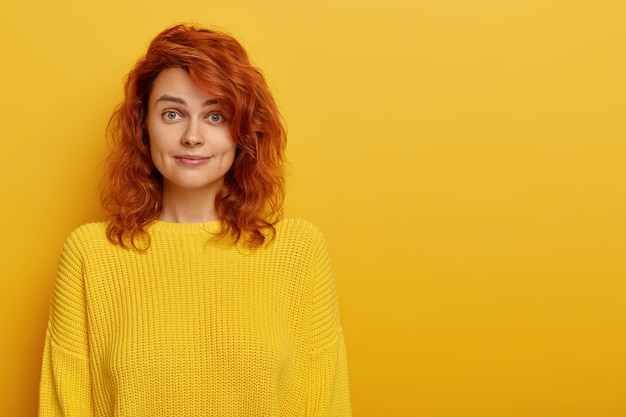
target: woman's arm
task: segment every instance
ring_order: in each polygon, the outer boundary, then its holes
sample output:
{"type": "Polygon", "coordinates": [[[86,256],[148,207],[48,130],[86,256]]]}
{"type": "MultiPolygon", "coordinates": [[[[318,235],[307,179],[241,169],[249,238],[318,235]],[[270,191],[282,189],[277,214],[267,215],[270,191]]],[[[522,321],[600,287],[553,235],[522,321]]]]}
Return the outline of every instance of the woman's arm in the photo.
{"type": "Polygon", "coordinates": [[[343,334],[339,319],[339,311],[333,275],[327,247],[324,237],[318,232],[315,241],[317,248],[315,258],[311,321],[312,327],[311,371],[307,410],[307,416],[342,417],[352,416],[351,411],[347,360],[343,334]]]}
{"type": "Polygon", "coordinates": [[[61,254],[54,291],[51,303],[49,320],[46,334],[40,382],[39,417],[57,416],[74,417],[83,417],[92,416],[91,386],[88,353],[87,320],[83,273],[83,262],[74,238],[71,234],[65,244],[61,254]]]}

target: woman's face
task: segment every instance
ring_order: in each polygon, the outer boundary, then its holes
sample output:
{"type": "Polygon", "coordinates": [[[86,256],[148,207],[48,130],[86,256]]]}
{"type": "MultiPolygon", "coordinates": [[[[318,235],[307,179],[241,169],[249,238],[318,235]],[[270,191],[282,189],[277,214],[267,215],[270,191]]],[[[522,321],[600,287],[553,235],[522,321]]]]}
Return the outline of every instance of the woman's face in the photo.
{"type": "Polygon", "coordinates": [[[220,105],[215,98],[199,90],[185,70],[178,68],[170,68],[162,71],[155,80],[149,97],[147,114],[145,122],[149,137],[151,156],[154,164],[163,177],[164,191],[187,190],[199,190],[215,193],[223,185],[224,177],[233,164],[236,146],[231,136],[229,123],[224,117],[220,109],[220,105]]]}

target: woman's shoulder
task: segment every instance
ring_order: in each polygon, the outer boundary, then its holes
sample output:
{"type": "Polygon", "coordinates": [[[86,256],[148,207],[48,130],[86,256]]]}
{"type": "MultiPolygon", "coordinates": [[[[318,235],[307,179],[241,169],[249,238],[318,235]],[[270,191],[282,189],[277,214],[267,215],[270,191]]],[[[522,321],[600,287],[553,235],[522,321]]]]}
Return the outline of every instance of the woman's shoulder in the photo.
{"type": "Polygon", "coordinates": [[[107,229],[107,223],[103,221],[98,222],[92,222],[80,225],[70,232],[66,239],[66,245],[72,245],[83,246],[88,243],[99,243],[108,241],[106,229],[107,229]]]}
{"type": "Polygon", "coordinates": [[[275,227],[278,235],[291,236],[305,236],[323,238],[323,234],[319,227],[309,220],[302,218],[283,218],[277,223],[275,227]]]}
{"type": "Polygon", "coordinates": [[[326,240],[324,234],[318,226],[309,220],[301,218],[284,218],[275,225],[276,233],[274,241],[275,240],[284,244],[294,244],[297,246],[303,245],[317,247],[326,247],[326,240]]]}
{"type": "Polygon", "coordinates": [[[107,222],[103,221],[98,221],[94,222],[91,222],[83,224],[75,228],[70,234],[70,236],[76,235],[77,236],[95,236],[102,237],[103,234],[106,237],[107,222]]]}

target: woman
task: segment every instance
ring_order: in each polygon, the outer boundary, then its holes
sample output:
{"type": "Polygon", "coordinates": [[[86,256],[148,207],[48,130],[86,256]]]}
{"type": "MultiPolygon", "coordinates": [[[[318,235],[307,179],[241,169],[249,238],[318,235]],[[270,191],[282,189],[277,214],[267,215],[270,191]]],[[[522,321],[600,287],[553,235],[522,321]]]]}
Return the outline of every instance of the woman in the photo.
{"type": "Polygon", "coordinates": [[[261,73],[251,65],[241,45],[227,34],[179,24],[158,34],[126,80],[124,100],[109,123],[114,143],[109,159],[102,202],[110,214],[108,221],[81,226],[68,237],[61,255],[45,344],[40,392],[39,416],[344,416],[351,415],[345,352],[330,264],[324,238],[310,222],[280,218],[284,187],[282,164],[286,140],[277,109],[261,73]]]}

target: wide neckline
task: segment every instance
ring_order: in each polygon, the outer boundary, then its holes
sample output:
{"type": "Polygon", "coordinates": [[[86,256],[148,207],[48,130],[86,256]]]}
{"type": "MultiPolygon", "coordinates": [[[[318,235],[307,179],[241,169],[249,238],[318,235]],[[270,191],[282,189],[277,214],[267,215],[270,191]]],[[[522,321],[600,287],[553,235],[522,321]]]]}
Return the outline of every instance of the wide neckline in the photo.
{"type": "Polygon", "coordinates": [[[218,220],[194,223],[183,223],[171,222],[160,220],[155,220],[150,224],[149,228],[153,228],[156,230],[160,230],[174,232],[215,232],[219,231],[222,222],[218,220]]]}

